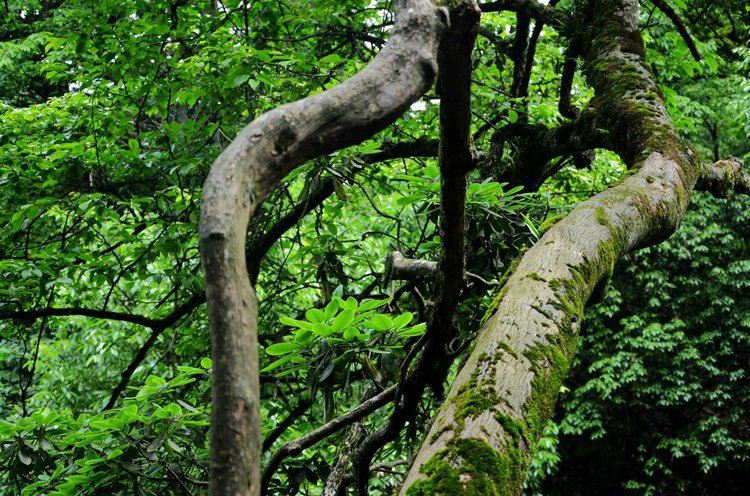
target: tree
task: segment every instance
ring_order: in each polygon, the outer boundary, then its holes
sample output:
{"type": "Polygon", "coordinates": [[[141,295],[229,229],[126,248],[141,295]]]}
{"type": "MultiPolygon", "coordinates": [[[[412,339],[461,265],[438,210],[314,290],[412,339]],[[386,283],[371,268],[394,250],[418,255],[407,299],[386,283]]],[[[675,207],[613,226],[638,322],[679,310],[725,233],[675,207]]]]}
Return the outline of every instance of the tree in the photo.
{"type": "Polygon", "coordinates": [[[588,314],[582,331],[577,362],[566,385],[570,388],[555,419],[559,424],[559,462],[554,475],[543,482],[543,494],[617,493],[629,490],[635,493],[740,494],[747,449],[744,385],[736,390],[730,384],[744,381],[744,364],[738,358],[748,355],[746,298],[742,297],[742,287],[747,284],[745,254],[747,198],[714,199],[698,192],[680,230],[666,243],[634,253],[631,260],[616,270],[605,300],[588,314]],[[593,468],[590,461],[598,453],[611,453],[593,468]]]}
{"type": "MultiPolygon", "coordinates": [[[[18,179],[20,196],[8,189],[4,202],[16,212],[8,218],[7,273],[12,280],[2,310],[5,334],[18,350],[6,372],[17,375],[19,419],[0,430],[13,460],[10,479],[18,488],[65,491],[80,487],[123,490],[129,483],[106,469],[111,458],[133,473],[132,489],[145,492],[154,484],[149,461],[188,495],[205,475],[193,456],[189,469],[175,462],[186,445],[202,444],[205,384],[195,386],[211,366],[211,494],[258,494],[297,490],[304,481],[326,477],[324,494],[343,494],[348,486],[368,495],[376,454],[427,422],[423,401],[434,401],[435,415],[399,491],[403,494],[520,494],[534,448],[547,425],[576,350],[585,306],[602,295],[618,261],[633,251],[665,241],[680,224],[696,188],[721,196],[748,192],[750,181],[739,159],[721,160],[720,148],[733,145],[715,112],[706,127],[715,145],[711,164],[680,135],[666,107],[681,94],[659,87],[671,74],[649,64],[639,21],[639,4],[632,0],[579,0],[546,5],[527,0],[480,3],[460,0],[437,6],[425,0],[402,0],[378,25],[372,8],[348,2],[331,22],[329,8],[294,5],[295,16],[250,3],[121,2],[96,6],[77,1],[6,4],[2,35],[10,49],[4,60],[23,68],[15,76],[1,75],[7,133],[2,150],[11,161],[4,180],[18,179]],[[56,433],[33,391],[42,344],[60,335],[59,324],[72,316],[72,326],[107,320],[121,337],[134,325],[147,329],[109,394],[97,393],[105,413],[75,420],[70,413],[56,433]],[[365,243],[375,253],[390,250],[384,276],[362,286],[344,266],[345,254],[335,220],[341,209],[324,216],[319,208],[330,196],[347,202],[346,185],[377,174],[380,199],[395,178],[407,185],[398,216],[384,213],[363,187],[362,210],[393,220],[392,248],[382,239],[365,243]],[[564,187],[561,168],[594,169],[603,161],[596,149],[613,151],[627,168],[620,180],[580,203],[537,228],[541,207],[533,193],[550,180],[564,187]],[[320,244],[304,264],[303,236],[290,263],[319,281],[315,292],[307,292],[284,259],[263,276],[263,262],[289,231],[305,222],[320,244]],[[294,304],[274,303],[287,332],[260,334],[255,285],[270,301],[282,293],[281,279],[300,294],[294,304]],[[125,393],[156,347],[178,356],[152,362],[160,370],[189,357],[170,381],[150,376],[134,399],[125,393]],[[262,454],[310,409],[320,392],[325,423],[308,429],[269,456],[261,475],[262,454]],[[337,432],[346,446],[333,457],[321,455],[320,466],[295,466],[286,460],[337,432]],[[392,124],[434,87],[439,126],[431,125],[431,112],[406,123],[426,136],[416,139],[392,124]],[[308,387],[294,404],[262,406],[285,375],[308,387]],[[439,167],[418,172],[373,164],[434,156],[439,167]],[[543,70],[560,77],[529,94],[537,53],[544,53],[543,70]],[[201,306],[206,301],[213,362],[201,360],[201,306]],[[347,399],[360,404],[335,417],[337,389],[353,380],[347,399]],[[510,39],[503,34],[504,22],[481,26],[482,12],[514,17],[510,39]],[[191,434],[159,458],[153,457],[181,426],[191,434]],[[385,299],[374,291],[383,279],[407,282],[385,299]],[[62,456],[91,469],[49,472],[62,456]],[[113,441],[82,456],[74,452],[106,434],[113,441]],[[386,129],[387,140],[337,153],[386,129]],[[32,464],[44,477],[31,485],[19,467],[32,464]],[[262,416],[287,415],[263,437],[262,416]],[[544,114],[548,90],[557,92],[556,115],[544,114]],[[503,96],[476,75],[508,82],[503,96]],[[460,355],[461,365],[444,398],[442,388],[460,355]],[[242,126],[241,115],[252,121],[226,146],[226,133],[242,126]],[[130,452],[112,447],[119,435],[135,445],[130,452]],[[205,278],[205,298],[197,263],[196,234],[205,278]],[[482,303],[489,287],[497,292],[486,313],[482,303]],[[392,410],[376,419],[370,414],[392,402],[392,410]],[[285,463],[284,490],[274,474],[285,463]],[[207,165],[222,148],[200,190],[207,165]],[[557,47],[566,47],[563,61],[554,61],[557,47]],[[176,353],[167,336],[188,348],[176,353]],[[276,49],[286,43],[302,48],[293,52],[276,49]],[[40,179],[53,194],[39,195],[40,179]],[[44,448],[51,438],[65,448],[44,448]],[[259,340],[271,361],[258,355],[259,340]],[[313,161],[305,176],[296,168],[313,161]],[[195,229],[200,194],[200,228],[195,229]]],[[[743,57],[735,28],[699,48],[689,32],[711,32],[710,18],[687,19],[662,0],[649,14],[649,35],[695,58],[679,64],[686,74],[716,69],[725,56],[727,72],[742,79],[743,57]]],[[[721,7],[744,11],[727,0],[721,7]]],[[[747,27],[746,8],[738,23],[747,27]]]]}

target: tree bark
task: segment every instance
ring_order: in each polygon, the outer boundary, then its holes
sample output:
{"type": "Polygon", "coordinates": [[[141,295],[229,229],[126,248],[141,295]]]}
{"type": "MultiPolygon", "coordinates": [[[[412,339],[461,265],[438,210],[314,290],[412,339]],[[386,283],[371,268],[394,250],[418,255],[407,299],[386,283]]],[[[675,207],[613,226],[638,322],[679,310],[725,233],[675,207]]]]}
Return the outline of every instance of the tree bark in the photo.
{"type": "Polygon", "coordinates": [[[393,36],[372,63],[352,78],[325,92],[272,110],[250,123],[214,162],[204,186],[199,234],[202,261],[206,283],[207,307],[210,322],[213,364],[212,386],[211,467],[210,495],[257,495],[260,490],[260,436],[256,296],[248,281],[245,256],[245,240],[248,221],[267,194],[293,167],[307,160],[359,142],[390,124],[430,87],[436,71],[436,51],[446,14],[425,0],[405,0],[400,2],[393,36]]]}
{"type": "Polygon", "coordinates": [[[488,314],[472,353],[458,375],[410,469],[400,494],[413,496],[494,494],[519,495],[521,491],[531,453],[553,411],[554,404],[574,353],[584,307],[595,288],[609,277],[617,259],[630,251],[662,241],[672,233],[684,215],[692,191],[703,169],[696,154],[680,139],[663,104],[662,97],[645,60],[645,50],[638,26],[638,0],[578,0],[572,22],[584,61],[583,72],[596,93],[587,110],[593,115],[595,129],[607,129],[607,147],[618,153],[631,169],[627,176],[611,188],[579,205],[565,218],[557,223],[516,263],[488,314]]]}

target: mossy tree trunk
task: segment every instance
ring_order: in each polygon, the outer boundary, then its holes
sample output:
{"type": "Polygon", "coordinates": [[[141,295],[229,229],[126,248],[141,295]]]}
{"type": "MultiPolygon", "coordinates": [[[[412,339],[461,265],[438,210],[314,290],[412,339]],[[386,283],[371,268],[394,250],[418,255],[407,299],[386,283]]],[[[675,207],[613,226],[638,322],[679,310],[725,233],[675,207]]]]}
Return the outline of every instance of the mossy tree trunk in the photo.
{"type": "Polygon", "coordinates": [[[612,187],[586,201],[553,226],[512,268],[486,319],[471,354],[455,380],[426,437],[401,488],[401,495],[520,495],[532,451],[553,411],[555,401],[574,354],[584,307],[598,285],[606,283],[617,259],[630,251],[662,241],[674,231],[683,216],[703,168],[693,150],[681,140],[665,108],[662,96],[646,62],[644,45],[638,28],[639,10],[638,0],[577,0],[569,32],[580,48],[586,78],[596,95],[578,119],[580,125],[593,131],[606,130],[606,146],[620,155],[630,168],[628,175],[612,187]]]}
{"type": "MultiPolygon", "coordinates": [[[[678,225],[700,176],[706,177],[705,187],[714,191],[750,187],[750,180],[733,161],[705,167],[680,139],[664,106],[661,94],[644,59],[644,47],[638,28],[638,0],[577,0],[575,12],[570,17],[530,0],[488,3],[484,8],[522,10],[564,29],[584,61],[583,70],[597,95],[574,122],[540,135],[547,149],[539,168],[512,175],[523,184],[536,185],[552,172],[545,165],[552,156],[583,153],[599,142],[621,155],[632,172],[615,186],[585,202],[549,230],[512,268],[490,311],[471,354],[455,382],[409,472],[400,493],[409,495],[520,494],[530,454],[549,418],[575,348],[584,305],[611,272],[617,259],[632,250],[664,240],[678,225]]],[[[478,14],[473,0],[434,1],[451,9],[439,8],[426,0],[399,0],[393,37],[372,63],[350,80],[318,95],[277,108],[250,123],[213,164],[203,191],[200,242],[212,339],[211,495],[255,496],[260,493],[260,436],[256,298],[246,273],[257,274],[258,261],[245,258],[246,226],[260,203],[285,174],[304,161],[363,140],[389,124],[430,88],[436,69],[437,51],[441,45],[441,90],[452,97],[441,104],[442,235],[446,254],[439,264],[429,266],[443,289],[430,327],[449,328],[463,279],[462,219],[466,172],[474,165],[468,140],[470,59],[478,14]],[[466,46],[449,46],[454,34],[465,35],[466,46]],[[459,53],[467,59],[462,65],[455,60],[459,53]],[[456,25],[446,30],[449,15],[456,25]]],[[[386,427],[386,435],[362,443],[368,450],[365,462],[396,433],[386,427]]],[[[419,400],[429,377],[421,368],[412,391],[419,392],[400,411],[419,400]]],[[[441,349],[447,332],[429,332],[425,350],[441,349]]],[[[368,463],[361,464],[358,478],[360,493],[367,492],[368,463]]],[[[408,417],[387,425],[403,426],[408,417]]]]}

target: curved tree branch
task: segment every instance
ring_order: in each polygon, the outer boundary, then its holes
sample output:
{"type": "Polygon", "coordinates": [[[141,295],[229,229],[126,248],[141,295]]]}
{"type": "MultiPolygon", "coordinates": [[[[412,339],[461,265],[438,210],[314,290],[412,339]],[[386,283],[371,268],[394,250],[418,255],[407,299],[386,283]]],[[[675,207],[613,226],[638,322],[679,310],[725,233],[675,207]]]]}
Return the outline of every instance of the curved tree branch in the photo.
{"type": "Polygon", "coordinates": [[[400,4],[393,35],[385,47],[367,67],[347,81],[320,94],[283,106],[264,114],[247,126],[213,164],[203,191],[199,235],[212,339],[213,362],[210,495],[257,495],[260,490],[260,434],[257,341],[257,304],[254,292],[248,281],[245,257],[245,237],[248,221],[267,194],[291,169],[308,159],[354,144],[370,136],[392,122],[429,88],[435,73],[435,56],[441,31],[440,17],[445,13],[424,0],[406,0],[400,4]]]}
{"type": "Polygon", "coordinates": [[[733,158],[729,158],[710,164],[703,164],[696,189],[709,192],[715,196],[724,197],[728,195],[730,191],[742,194],[750,194],[750,175],[743,170],[743,164],[739,159],[733,158]]]}
{"type": "Polygon", "coordinates": [[[695,153],[681,141],[670,119],[645,59],[642,39],[638,30],[638,2],[634,0],[577,0],[585,73],[596,94],[590,105],[596,127],[609,131],[608,145],[633,169],[632,175],[575,208],[568,216],[556,224],[521,258],[497,296],[471,354],[453,384],[407,476],[400,494],[438,495],[457,491],[520,495],[530,455],[552,413],[556,397],[573,356],[584,307],[599,283],[608,278],[617,259],[632,250],[662,241],[672,233],[683,216],[702,167],[695,153]]]}

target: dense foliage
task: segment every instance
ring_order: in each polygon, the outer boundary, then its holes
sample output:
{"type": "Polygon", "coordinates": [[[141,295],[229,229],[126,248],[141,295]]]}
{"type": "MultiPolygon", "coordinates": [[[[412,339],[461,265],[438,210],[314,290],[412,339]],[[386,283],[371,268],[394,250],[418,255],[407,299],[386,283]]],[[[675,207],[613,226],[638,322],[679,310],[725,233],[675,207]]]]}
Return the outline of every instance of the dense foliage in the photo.
{"type": "Polygon", "coordinates": [[[560,442],[555,476],[546,481],[544,494],[743,494],[750,457],[750,440],[748,433],[750,330],[750,302],[747,297],[750,263],[747,199],[719,200],[699,196],[680,231],[666,243],[630,256],[610,285],[606,299],[591,312],[579,345],[578,363],[570,379],[560,407],[559,424],[560,442]]]}
{"type": "MultiPolygon", "coordinates": [[[[386,1],[345,1],[6,0],[0,7],[0,336],[0,495],[145,494],[204,494],[207,478],[210,363],[196,230],[201,186],[212,160],[247,122],[264,111],[333,86],[363,67],[386,41],[393,20],[386,1]]],[[[634,494],[733,493],[748,464],[748,284],[750,269],[747,201],[700,198],[680,233],[670,243],[632,255],[591,317],[579,345],[580,359],[564,395],[558,420],[540,443],[528,486],[545,494],[617,493],[624,487],[634,494]]],[[[439,101],[432,91],[395,124],[365,143],[308,163],[290,175],[264,204],[248,235],[248,252],[264,261],[255,274],[259,299],[265,461],[278,446],[308,433],[398,379],[400,367],[423,332],[434,288],[427,282],[383,281],[385,257],[395,249],[410,257],[435,260],[438,252],[438,169],[432,156],[374,160],[403,142],[427,145],[437,138],[439,101]],[[315,199],[323,184],[332,184],[331,196],[296,223],[280,222],[315,199]]],[[[750,160],[750,50],[747,38],[750,9],[742,0],[674,2],[700,41],[703,62],[690,60],[688,47],[665,16],[645,2],[642,22],[650,56],[676,123],[690,143],[709,159],[731,154],[750,160]]],[[[469,269],[476,276],[461,302],[454,346],[457,362],[470,343],[506,266],[559,214],[618,179],[624,166],[610,154],[603,152],[583,171],[568,157],[559,160],[556,175],[536,193],[501,182],[481,168],[472,172],[467,197],[469,269]]],[[[515,13],[485,14],[474,60],[475,145],[486,150],[494,129],[519,122],[553,125],[560,121],[556,100],[565,46],[553,28],[540,34],[528,96],[511,88],[515,13]]],[[[338,446],[350,433],[342,431],[283,461],[271,484],[271,494],[316,494],[342,451],[338,446]]],[[[370,494],[390,494],[443,392],[438,384],[402,437],[381,453],[370,494]]],[[[592,93],[577,75],[572,99],[581,105],[592,93]]],[[[366,418],[365,430],[381,424],[389,412],[386,407],[366,418]]]]}

